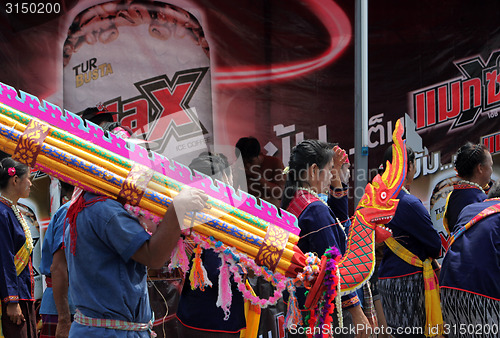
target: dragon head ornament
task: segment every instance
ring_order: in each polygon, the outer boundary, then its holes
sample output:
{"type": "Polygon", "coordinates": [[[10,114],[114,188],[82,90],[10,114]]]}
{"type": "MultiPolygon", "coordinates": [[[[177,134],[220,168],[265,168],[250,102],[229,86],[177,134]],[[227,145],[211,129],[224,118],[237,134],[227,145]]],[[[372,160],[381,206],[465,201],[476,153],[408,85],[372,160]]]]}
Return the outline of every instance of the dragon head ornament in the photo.
{"type": "Polygon", "coordinates": [[[405,181],[407,170],[407,155],[405,142],[402,138],[404,129],[400,121],[398,119],[393,136],[393,142],[392,163],[387,161],[385,170],[382,175],[378,175],[373,179],[372,183],[367,185],[364,194],[357,207],[355,214],[355,219],[370,228],[375,230],[375,242],[380,243],[392,235],[391,231],[383,225],[391,221],[395,213],[398,203],[397,197],[405,181]]]}

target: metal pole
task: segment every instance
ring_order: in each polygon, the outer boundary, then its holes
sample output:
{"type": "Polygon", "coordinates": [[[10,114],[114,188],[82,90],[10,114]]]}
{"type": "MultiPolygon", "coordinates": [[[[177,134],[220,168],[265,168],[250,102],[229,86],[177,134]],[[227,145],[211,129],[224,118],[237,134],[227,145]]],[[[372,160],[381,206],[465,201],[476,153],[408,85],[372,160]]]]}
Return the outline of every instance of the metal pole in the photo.
{"type": "Polygon", "coordinates": [[[355,205],[357,205],[363,194],[368,178],[368,0],[356,0],[355,5],[355,24],[354,28],[355,34],[355,128],[355,159],[354,164],[355,168],[354,177],[354,197],[355,205]]]}

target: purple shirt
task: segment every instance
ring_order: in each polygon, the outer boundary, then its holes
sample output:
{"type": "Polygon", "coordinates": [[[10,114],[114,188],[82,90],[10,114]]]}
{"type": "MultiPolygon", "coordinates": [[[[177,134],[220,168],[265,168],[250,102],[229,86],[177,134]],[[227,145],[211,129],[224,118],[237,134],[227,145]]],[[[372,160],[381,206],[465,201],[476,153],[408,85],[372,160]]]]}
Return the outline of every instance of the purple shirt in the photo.
{"type": "Polygon", "coordinates": [[[0,203],[0,260],[1,264],[0,283],[0,300],[5,303],[12,302],[16,303],[20,300],[34,300],[34,285],[32,264],[31,259],[24,269],[18,277],[14,261],[14,257],[19,250],[26,242],[26,237],[23,229],[12,209],[1,201],[0,203]]]}
{"type": "MultiPolygon", "coordinates": [[[[423,261],[428,258],[438,258],[441,248],[441,241],[438,232],[434,229],[428,212],[419,199],[412,195],[407,193],[402,190],[398,195],[399,202],[394,217],[387,225],[392,230],[394,238],[404,247],[417,256],[423,261]]],[[[389,248],[385,248],[383,258],[379,267],[379,279],[399,277],[421,272],[423,268],[414,266],[406,262],[393,253],[389,248]]]]}
{"type": "Polygon", "coordinates": [[[452,233],[456,230],[455,228],[460,212],[468,205],[478,202],[482,202],[487,198],[486,194],[476,187],[465,185],[455,185],[453,191],[452,191],[447,203],[445,215],[447,222],[448,226],[448,230],[452,233]]]}

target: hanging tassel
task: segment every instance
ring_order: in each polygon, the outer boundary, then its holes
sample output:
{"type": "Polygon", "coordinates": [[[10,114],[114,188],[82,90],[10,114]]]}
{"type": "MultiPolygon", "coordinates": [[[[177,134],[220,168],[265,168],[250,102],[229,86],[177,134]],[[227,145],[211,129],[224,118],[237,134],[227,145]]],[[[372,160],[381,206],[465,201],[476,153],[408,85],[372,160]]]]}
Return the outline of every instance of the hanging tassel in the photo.
{"type": "Polygon", "coordinates": [[[212,283],[209,279],[205,268],[202,263],[201,254],[202,249],[199,245],[193,250],[195,254],[193,261],[193,266],[192,266],[189,278],[191,285],[192,290],[198,288],[202,291],[204,291],[206,286],[212,287],[212,283]]]}
{"type": "Polygon", "coordinates": [[[289,295],[287,313],[285,320],[285,325],[287,329],[291,329],[294,326],[301,325],[302,323],[301,312],[299,311],[297,297],[296,299],[295,287],[291,281],[289,281],[287,287],[289,295]]]}
{"type": "Polygon", "coordinates": [[[188,258],[186,254],[186,250],[184,242],[184,239],[181,237],[178,242],[177,245],[174,250],[173,250],[168,268],[170,271],[179,268],[181,269],[183,273],[186,273],[189,269],[189,262],[188,258]]]}
{"type": "Polygon", "coordinates": [[[218,292],[218,296],[216,304],[219,307],[223,309],[225,315],[224,320],[227,321],[230,315],[230,309],[232,301],[232,291],[230,281],[230,275],[229,268],[224,259],[224,257],[222,254],[218,256],[221,258],[222,263],[219,269],[218,292]]]}

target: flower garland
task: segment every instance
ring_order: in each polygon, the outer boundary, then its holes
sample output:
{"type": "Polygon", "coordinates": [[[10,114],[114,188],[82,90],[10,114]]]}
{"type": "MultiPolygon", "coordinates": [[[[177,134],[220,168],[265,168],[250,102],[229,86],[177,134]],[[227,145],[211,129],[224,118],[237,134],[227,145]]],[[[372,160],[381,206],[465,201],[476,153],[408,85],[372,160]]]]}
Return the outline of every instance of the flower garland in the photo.
{"type": "Polygon", "coordinates": [[[475,187],[477,188],[484,193],[485,193],[484,189],[478,184],[477,183],[465,180],[460,180],[458,183],[459,185],[464,184],[470,185],[475,187]]]}
{"type": "MultiPolygon", "coordinates": [[[[149,211],[138,206],[133,206],[129,204],[125,204],[124,207],[130,215],[136,217],[139,221],[141,217],[142,217],[152,222],[156,226],[160,223],[162,219],[161,217],[154,214],[149,211]]],[[[150,234],[151,234],[146,223],[142,221],[140,221],[141,226],[150,234]]]]}
{"type": "Polygon", "coordinates": [[[0,195],[0,200],[5,204],[11,207],[11,208],[16,216],[22,227],[26,238],[27,246],[28,250],[31,252],[33,249],[33,242],[30,230],[28,225],[18,209],[16,204],[15,204],[9,199],[4,196],[0,195]]]}
{"type": "Polygon", "coordinates": [[[340,280],[338,264],[342,256],[336,247],[332,247],[325,252],[327,259],[325,269],[325,276],[323,282],[325,286],[325,290],[315,309],[312,309],[309,321],[310,332],[315,332],[314,328],[317,327],[322,328],[331,326],[333,320],[332,315],[335,309],[334,300],[337,307],[337,313],[340,325],[343,325],[342,320],[342,311],[340,303],[340,292],[339,288],[340,284],[340,280]]]}
{"type": "Polygon", "coordinates": [[[238,289],[243,295],[245,299],[249,300],[252,304],[257,305],[262,308],[266,308],[271,305],[275,305],[282,296],[282,294],[286,287],[286,277],[277,272],[273,273],[266,267],[258,266],[253,259],[242,253],[236,253],[235,249],[226,246],[221,242],[215,240],[212,236],[205,237],[193,232],[188,236],[191,236],[196,244],[205,249],[211,248],[223,258],[223,265],[226,261],[229,265],[229,270],[233,275],[234,281],[238,284],[238,289]],[[240,263],[246,267],[252,268],[256,276],[262,276],[276,288],[273,295],[268,299],[260,299],[259,297],[255,296],[246,288],[244,280],[237,265],[240,263]]]}

